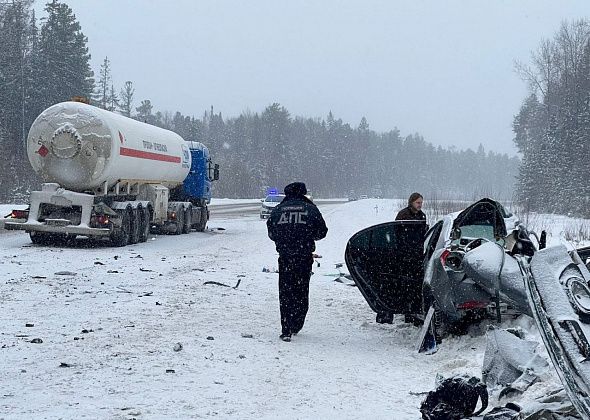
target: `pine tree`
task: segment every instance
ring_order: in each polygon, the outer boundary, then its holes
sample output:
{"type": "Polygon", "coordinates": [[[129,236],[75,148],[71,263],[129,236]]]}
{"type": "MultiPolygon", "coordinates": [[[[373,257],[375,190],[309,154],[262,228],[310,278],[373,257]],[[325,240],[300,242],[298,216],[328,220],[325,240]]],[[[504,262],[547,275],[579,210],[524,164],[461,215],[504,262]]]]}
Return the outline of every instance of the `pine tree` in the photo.
{"type": "Polygon", "coordinates": [[[10,174],[11,183],[3,183],[0,195],[7,195],[17,189],[23,190],[31,177],[24,146],[30,118],[27,106],[31,103],[30,95],[34,87],[32,81],[31,72],[36,33],[35,20],[31,8],[32,0],[15,0],[8,3],[0,3],[0,153],[3,157],[0,163],[0,174],[10,174]]]}
{"type": "Polygon", "coordinates": [[[109,103],[106,109],[110,111],[114,111],[118,108],[119,104],[119,100],[117,95],[113,84],[112,83],[110,88],[109,95],[109,103]]]}
{"type": "Polygon", "coordinates": [[[28,60],[29,38],[29,10],[31,1],[15,1],[6,5],[2,10],[0,26],[0,80],[0,120],[0,124],[15,141],[20,144],[25,136],[24,116],[25,112],[25,100],[27,93],[28,60]]]}
{"type": "Polygon", "coordinates": [[[94,86],[93,73],[90,66],[90,56],[87,46],[87,38],[82,32],[81,27],[69,6],[56,0],[53,0],[45,5],[48,16],[41,29],[39,44],[39,67],[36,72],[36,76],[40,82],[37,100],[46,107],[55,103],[67,100],[75,96],[91,97],[94,86]]]}
{"type": "Polygon", "coordinates": [[[126,117],[131,117],[131,112],[133,108],[133,98],[135,90],[131,81],[126,81],[124,87],[120,92],[119,109],[123,115],[128,116],[126,117]]]}
{"type": "Polygon", "coordinates": [[[150,124],[154,124],[155,118],[152,113],[153,107],[150,100],[143,100],[140,105],[140,106],[136,108],[137,115],[134,117],[138,120],[150,124]]]}
{"type": "Polygon", "coordinates": [[[94,100],[97,106],[103,109],[114,110],[110,109],[113,102],[117,102],[114,96],[114,89],[112,83],[111,65],[108,57],[105,57],[99,71],[99,77],[94,95],[94,100]]]}

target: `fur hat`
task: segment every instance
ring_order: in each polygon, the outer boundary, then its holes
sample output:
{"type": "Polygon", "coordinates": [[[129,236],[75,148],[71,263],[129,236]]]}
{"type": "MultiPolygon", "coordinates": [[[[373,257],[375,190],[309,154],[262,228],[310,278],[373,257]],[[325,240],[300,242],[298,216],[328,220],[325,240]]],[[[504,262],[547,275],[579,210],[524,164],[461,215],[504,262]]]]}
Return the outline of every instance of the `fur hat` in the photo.
{"type": "Polygon", "coordinates": [[[305,183],[301,182],[295,182],[288,185],[284,188],[284,192],[286,196],[303,196],[308,193],[306,187],[305,183]]]}

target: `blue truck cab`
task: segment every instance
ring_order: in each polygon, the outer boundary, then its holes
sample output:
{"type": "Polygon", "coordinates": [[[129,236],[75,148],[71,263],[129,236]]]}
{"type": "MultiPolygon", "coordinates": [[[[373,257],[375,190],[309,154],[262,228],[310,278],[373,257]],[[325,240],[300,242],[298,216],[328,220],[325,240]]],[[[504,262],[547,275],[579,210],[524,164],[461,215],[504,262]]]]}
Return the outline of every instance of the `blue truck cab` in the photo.
{"type": "Polygon", "coordinates": [[[182,185],[170,190],[169,212],[170,226],[174,231],[179,232],[183,230],[187,232],[193,228],[199,231],[203,231],[209,218],[209,212],[208,205],[211,200],[211,183],[219,178],[219,165],[212,162],[208,148],[200,142],[188,141],[183,161],[190,162],[190,170],[182,185]]]}
{"type": "Polygon", "coordinates": [[[211,199],[211,182],[219,179],[219,164],[213,164],[207,147],[200,142],[190,141],[188,142],[191,161],[191,165],[189,173],[183,183],[182,191],[187,200],[196,204],[209,204],[211,199]]]}

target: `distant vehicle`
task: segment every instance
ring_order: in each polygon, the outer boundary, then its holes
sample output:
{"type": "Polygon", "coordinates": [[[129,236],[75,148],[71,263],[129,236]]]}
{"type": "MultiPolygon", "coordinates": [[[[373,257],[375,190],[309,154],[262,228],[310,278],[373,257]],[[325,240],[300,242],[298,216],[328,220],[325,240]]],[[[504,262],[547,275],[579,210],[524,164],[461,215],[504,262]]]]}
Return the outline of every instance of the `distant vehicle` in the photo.
{"type": "Polygon", "coordinates": [[[374,198],[380,199],[383,198],[383,194],[380,185],[377,185],[371,189],[371,197],[374,198]]]}
{"type": "Polygon", "coordinates": [[[360,195],[359,198],[359,199],[363,200],[361,199],[368,199],[368,196],[366,195],[360,195]]]}
{"type": "Polygon", "coordinates": [[[282,194],[271,194],[266,196],[266,198],[261,200],[262,204],[260,212],[260,219],[264,219],[269,217],[272,211],[286,196],[282,194]]]}
{"type": "Polygon", "coordinates": [[[372,309],[376,312],[386,312],[406,315],[411,319],[422,322],[430,307],[434,307],[434,320],[440,337],[447,333],[463,333],[470,324],[486,317],[499,316],[498,310],[504,313],[531,313],[527,300],[517,257],[530,258],[539,248],[544,248],[543,237],[534,244],[532,240],[536,235],[527,231],[524,226],[519,224],[507,233],[506,222],[514,223],[512,214],[505,211],[501,204],[490,199],[481,199],[461,212],[446,215],[425,234],[426,226],[425,221],[397,221],[380,224],[360,231],[349,240],[345,253],[346,263],[352,277],[372,309]]]}

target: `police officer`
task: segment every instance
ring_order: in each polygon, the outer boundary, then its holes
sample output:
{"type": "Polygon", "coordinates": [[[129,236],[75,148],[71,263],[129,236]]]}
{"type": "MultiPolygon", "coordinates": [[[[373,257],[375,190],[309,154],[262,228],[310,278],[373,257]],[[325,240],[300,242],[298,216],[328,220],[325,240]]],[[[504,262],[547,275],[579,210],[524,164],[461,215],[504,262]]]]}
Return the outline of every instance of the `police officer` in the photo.
{"type": "Polygon", "coordinates": [[[315,248],[315,241],[322,239],[326,236],[328,230],[320,212],[314,204],[306,197],[307,191],[305,184],[301,182],[295,182],[286,186],[284,190],[285,196],[281,203],[274,208],[267,222],[267,226],[269,238],[274,241],[279,255],[278,263],[279,267],[279,297],[282,331],[280,337],[283,341],[290,342],[292,334],[297,334],[303,326],[308,309],[309,299],[309,285],[313,261],[313,252],[315,248]]]}

